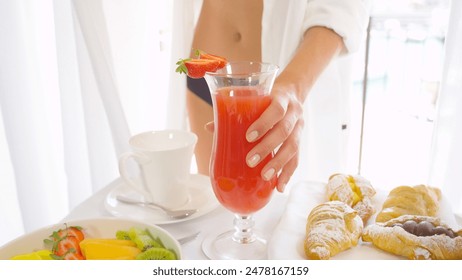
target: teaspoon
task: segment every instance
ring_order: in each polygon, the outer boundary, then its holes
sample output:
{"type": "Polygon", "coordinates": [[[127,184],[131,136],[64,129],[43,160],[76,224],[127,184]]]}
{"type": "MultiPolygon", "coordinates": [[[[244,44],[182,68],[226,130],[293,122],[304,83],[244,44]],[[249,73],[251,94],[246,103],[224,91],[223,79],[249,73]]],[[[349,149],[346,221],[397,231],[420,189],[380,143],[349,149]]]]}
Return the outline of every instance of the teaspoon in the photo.
{"type": "Polygon", "coordinates": [[[115,198],[119,201],[123,203],[138,205],[143,206],[152,207],[163,210],[166,214],[172,218],[176,219],[180,219],[188,217],[197,212],[197,209],[172,210],[161,205],[157,204],[153,202],[147,202],[135,200],[124,196],[119,195],[115,198]]]}

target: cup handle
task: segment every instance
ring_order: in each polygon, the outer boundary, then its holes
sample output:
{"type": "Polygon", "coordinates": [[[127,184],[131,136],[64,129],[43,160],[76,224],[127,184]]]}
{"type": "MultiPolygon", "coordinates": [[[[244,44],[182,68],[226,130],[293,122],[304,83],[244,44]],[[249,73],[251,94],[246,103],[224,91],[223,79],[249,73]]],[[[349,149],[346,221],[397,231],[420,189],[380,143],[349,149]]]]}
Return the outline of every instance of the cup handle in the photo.
{"type": "Polygon", "coordinates": [[[150,194],[140,186],[131,178],[127,169],[127,161],[132,158],[140,165],[142,165],[146,164],[150,162],[150,158],[145,155],[141,153],[133,152],[127,152],[122,154],[119,158],[118,165],[120,175],[125,182],[131,187],[143,195],[148,198],[150,197],[150,194]]]}

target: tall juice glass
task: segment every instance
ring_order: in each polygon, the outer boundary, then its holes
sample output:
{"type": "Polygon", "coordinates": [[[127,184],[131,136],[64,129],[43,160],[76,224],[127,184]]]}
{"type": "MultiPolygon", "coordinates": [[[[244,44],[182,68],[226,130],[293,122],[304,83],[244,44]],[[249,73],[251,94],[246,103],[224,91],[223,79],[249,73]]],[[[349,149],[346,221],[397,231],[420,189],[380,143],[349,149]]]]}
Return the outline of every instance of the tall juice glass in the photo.
{"type": "Polygon", "coordinates": [[[270,92],[278,69],[276,65],[254,62],[230,62],[226,67],[215,72],[206,74],[205,78],[212,94],[215,127],[210,169],[210,176],[214,192],[220,203],[227,209],[235,214],[234,229],[226,232],[211,235],[204,240],[203,251],[210,259],[262,259],[267,257],[266,248],[266,240],[253,230],[254,221],[252,215],[266,205],[269,201],[276,185],[276,178],[269,181],[263,180],[261,173],[262,169],[273,156],[272,152],[253,169],[246,164],[246,157],[248,153],[258,142],[249,143],[246,139],[246,134],[249,127],[263,112],[271,102],[270,92]]]}

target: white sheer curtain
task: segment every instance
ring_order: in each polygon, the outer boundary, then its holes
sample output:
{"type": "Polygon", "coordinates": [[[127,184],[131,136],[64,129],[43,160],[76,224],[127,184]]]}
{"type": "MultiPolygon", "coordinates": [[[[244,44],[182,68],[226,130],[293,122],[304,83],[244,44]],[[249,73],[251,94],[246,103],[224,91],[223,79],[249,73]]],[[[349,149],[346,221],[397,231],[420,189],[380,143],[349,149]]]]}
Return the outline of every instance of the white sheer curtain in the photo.
{"type": "Polygon", "coordinates": [[[430,178],[430,183],[436,186],[441,186],[444,192],[451,204],[454,211],[462,218],[462,31],[462,1],[454,0],[451,3],[451,11],[447,36],[446,35],[445,55],[443,76],[437,108],[437,116],[434,131],[430,178]]]}
{"type": "MultiPolygon", "coordinates": [[[[200,0],[177,0],[173,1],[153,0],[0,0],[0,241],[0,245],[22,234],[60,220],[76,205],[117,177],[117,155],[127,148],[126,141],[131,134],[154,129],[187,127],[184,105],[184,77],[174,74],[174,61],[188,55],[195,16],[191,11],[198,11],[200,0]]],[[[438,105],[430,183],[442,187],[456,212],[462,213],[462,189],[459,185],[462,180],[462,110],[462,36],[462,1],[453,1],[450,25],[447,41],[444,78],[438,105]]]]}
{"type": "Polygon", "coordinates": [[[128,148],[127,139],[132,134],[147,130],[186,127],[181,81],[169,84],[172,61],[179,58],[185,47],[171,45],[171,30],[181,28],[184,21],[176,17],[177,25],[172,26],[173,11],[183,11],[184,5],[189,5],[188,1],[168,1],[134,0],[0,0],[0,124],[0,245],[22,234],[60,220],[76,205],[118,177],[117,156],[128,148]]]}

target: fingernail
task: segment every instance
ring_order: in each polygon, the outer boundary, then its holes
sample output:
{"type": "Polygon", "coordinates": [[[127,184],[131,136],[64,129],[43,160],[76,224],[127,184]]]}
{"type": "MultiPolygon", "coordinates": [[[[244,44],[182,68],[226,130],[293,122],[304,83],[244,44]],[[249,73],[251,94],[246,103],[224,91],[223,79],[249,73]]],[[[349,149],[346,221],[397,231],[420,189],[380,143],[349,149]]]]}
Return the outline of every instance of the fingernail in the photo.
{"type": "Polygon", "coordinates": [[[212,121],[210,122],[209,122],[204,125],[204,129],[209,132],[213,132],[214,130],[214,122],[212,121]]]}
{"type": "Polygon", "coordinates": [[[263,176],[263,179],[267,181],[269,181],[273,176],[275,172],[274,168],[271,168],[265,172],[263,176]]]}
{"type": "Polygon", "coordinates": [[[248,142],[252,142],[257,139],[258,135],[258,132],[257,131],[253,131],[249,133],[248,133],[246,137],[248,142]]]}
{"type": "Polygon", "coordinates": [[[260,160],[260,156],[257,154],[253,155],[247,162],[248,166],[251,167],[255,167],[258,163],[260,160]]]}
{"type": "Polygon", "coordinates": [[[280,193],[283,193],[286,187],[286,183],[284,183],[280,186],[279,187],[278,189],[280,193]]]}

